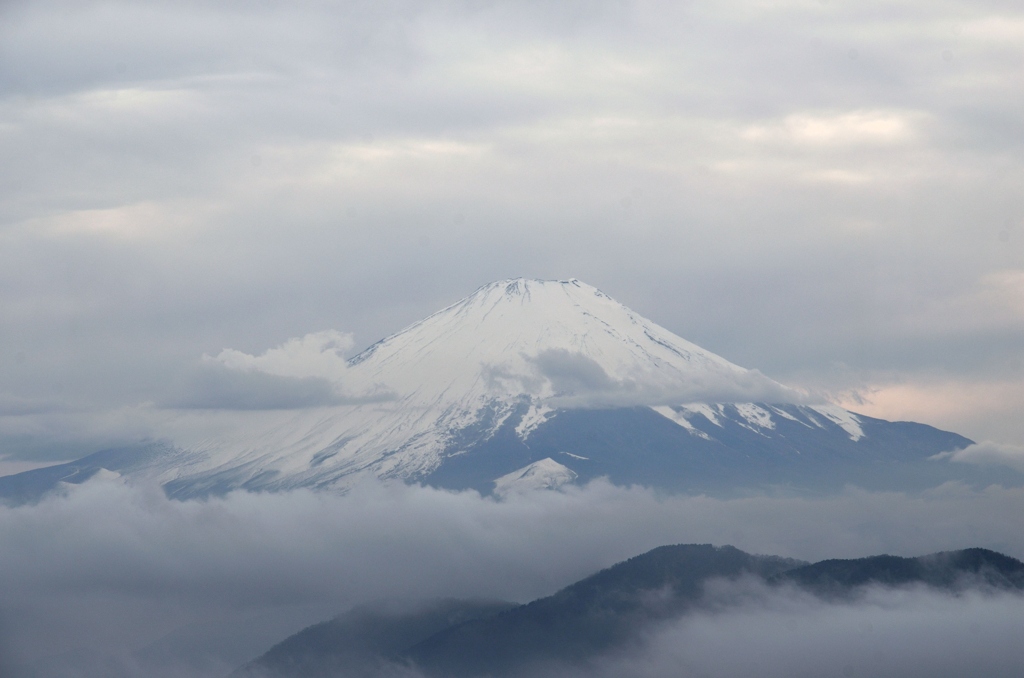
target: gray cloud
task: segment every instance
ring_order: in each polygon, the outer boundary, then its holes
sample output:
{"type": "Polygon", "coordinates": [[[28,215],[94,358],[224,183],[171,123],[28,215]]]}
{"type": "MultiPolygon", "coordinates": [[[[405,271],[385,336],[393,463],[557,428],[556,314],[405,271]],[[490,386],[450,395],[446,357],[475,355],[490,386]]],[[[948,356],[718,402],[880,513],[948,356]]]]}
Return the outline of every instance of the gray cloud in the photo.
{"type": "Polygon", "coordinates": [[[855,678],[874,676],[929,677],[954,677],[969,674],[1008,678],[1015,675],[1024,659],[1024,652],[1011,631],[1024,620],[1024,600],[1018,595],[969,594],[958,597],[920,590],[874,590],[856,604],[827,604],[795,592],[769,591],[755,585],[741,584],[720,585],[717,595],[736,598],[713,613],[696,613],[662,626],[647,638],[642,647],[620,655],[603,658],[582,672],[562,669],[552,675],[621,676],[627,678],[652,678],[671,675],[692,675],[727,678],[745,675],[799,678],[828,675],[855,678]]]}
{"type": "Polygon", "coordinates": [[[598,362],[580,353],[574,353],[564,349],[548,349],[539,353],[532,361],[540,371],[551,383],[557,394],[573,394],[593,392],[609,391],[622,386],[611,379],[598,362]]]}
{"type": "Polygon", "coordinates": [[[954,462],[988,465],[1005,466],[1019,470],[1024,470],[1024,448],[1016,446],[996,443],[989,441],[984,441],[969,446],[961,450],[945,452],[935,456],[936,459],[948,459],[954,462]]]}
{"type": "Polygon", "coordinates": [[[6,394],[0,393],[0,417],[16,416],[49,413],[61,410],[62,406],[58,403],[46,402],[17,397],[6,394]]]}
{"type": "Polygon", "coordinates": [[[178,380],[178,391],[159,403],[161,407],[183,409],[233,409],[238,410],[291,409],[385,401],[395,396],[381,387],[354,394],[346,385],[348,366],[344,353],[352,347],[352,336],[333,330],[326,330],[291,339],[258,355],[252,355],[233,349],[224,349],[213,357],[204,355],[200,365],[178,380]]]}
{"type": "Polygon", "coordinates": [[[209,365],[196,370],[182,385],[182,393],[161,403],[163,407],[183,409],[234,409],[238,410],[293,409],[341,404],[344,400],[337,395],[331,382],[324,378],[279,376],[257,371],[239,371],[213,365],[209,365]]]}
{"type": "Polygon", "coordinates": [[[205,364],[191,371],[178,382],[177,393],[172,393],[157,403],[161,408],[182,409],[271,410],[276,409],[297,409],[338,405],[348,405],[393,400],[395,394],[382,389],[360,394],[345,394],[333,380],[311,376],[301,377],[270,374],[256,370],[235,370],[215,364],[205,364]]]}
{"type": "Polygon", "coordinates": [[[156,488],[130,488],[108,475],[30,507],[0,508],[0,642],[10,663],[51,667],[48,675],[63,675],[57,667],[77,666],[81,676],[142,675],[219,675],[305,625],[328,618],[351,605],[383,599],[420,600],[444,596],[498,598],[525,601],[549,593],[596,570],[665,543],[730,543],[750,552],[773,553],[812,560],[828,557],[856,557],[883,552],[911,555],[978,545],[1021,557],[1024,546],[1015,518],[1024,508],[1024,490],[993,487],[980,492],[950,485],[917,496],[853,491],[831,498],[761,497],[727,500],[680,496],[666,497],[638,489],[622,489],[598,482],[583,488],[510,497],[503,501],[417,487],[369,483],[344,496],[306,492],[271,494],[240,493],[205,501],[171,502],[156,488]]]}
{"type": "Polygon", "coordinates": [[[666,380],[663,375],[641,375],[621,380],[612,379],[596,361],[582,354],[562,349],[548,349],[529,359],[543,380],[524,384],[525,389],[538,388],[546,379],[555,393],[547,402],[554,407],[583,408],[666,405],[675,405],[694,402],[743,402],[796,403],[821,402],[820,398],[790,389],[766,377],[756,369],[740,374],[706,372],[683,380],[666,380]]]}

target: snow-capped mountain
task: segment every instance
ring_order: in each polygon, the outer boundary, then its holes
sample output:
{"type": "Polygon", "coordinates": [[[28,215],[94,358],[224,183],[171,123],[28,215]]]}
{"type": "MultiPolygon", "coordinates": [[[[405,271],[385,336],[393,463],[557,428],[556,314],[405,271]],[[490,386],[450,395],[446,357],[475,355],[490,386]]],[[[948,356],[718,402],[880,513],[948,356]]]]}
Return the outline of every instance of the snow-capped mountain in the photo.
{"type": "Polygon", "coordinates": [[[968,439],[918,424],[894,424],[856,415],[831,404],[809,402],[804,395],[690,343],[578,280],[552,281],[517,279],[487,284],[468,297],[383,340],[348,361],[336,383],[344,404],[295,410],[259,411],[179,411],[165,423],[164,442],[125,450],[107,450],[77,462],[0,479],[0,494],[69,476],[77,481],[102,468],[161,483],[172,496],[194,496],[240,488],[270,490],[304,487],[345,488],[366,475],[459,488],[506,493],[521,484],[544,488],[605,475],[613,481],[708,492],[778,484],[808,487],[846,483],[929,482],[949,474],[950,464],[924,463],[926,457],[971,444],[968,439]]]}

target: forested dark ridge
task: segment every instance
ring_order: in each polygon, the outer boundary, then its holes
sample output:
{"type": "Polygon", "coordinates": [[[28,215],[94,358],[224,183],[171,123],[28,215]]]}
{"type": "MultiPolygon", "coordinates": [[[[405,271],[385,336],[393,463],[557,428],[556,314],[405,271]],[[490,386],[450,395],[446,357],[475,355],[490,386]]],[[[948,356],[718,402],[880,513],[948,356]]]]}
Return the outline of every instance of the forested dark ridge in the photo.
{"type": "Polygon", "coordinates": [[[781,591],[791,587],[833,604],[852,600],[870,587],[920,587],[953,595],[969,590],[1024,591],[1024,562],[988,549],[974,548],[910,558],[886,555],[810,563],[777,556],[749,554],[730,546],[664,545],[603,570],[546,597],[524,604],[447,600],[416,608],[361,608],[296,634],[234,674],[236,678],[280,678],[304,676],[347,676],[368,678],[410,671],[437,678],[528,675],[531,671],[560,666],[579,666],[597,657],[636,644],[652,626],[708,607],[706,584],[712,580],[753,582],[767,589],[781,591]]]}

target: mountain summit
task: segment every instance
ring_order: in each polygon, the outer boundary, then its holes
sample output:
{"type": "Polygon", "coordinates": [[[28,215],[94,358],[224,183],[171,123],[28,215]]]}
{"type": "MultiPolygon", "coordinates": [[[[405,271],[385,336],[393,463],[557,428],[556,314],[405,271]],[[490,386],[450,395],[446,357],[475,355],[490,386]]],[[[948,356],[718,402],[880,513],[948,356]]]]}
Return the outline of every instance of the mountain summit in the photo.
{"type": "Polygon", "coordinates": [[[496,282],[367,349],[351,361],[352,377],[365,385],[386,383],[410,403],[447,402],[529,397],[537,404],[592,407],[596,405],[663,404],[696,401],[772,400],[792,401],[800,395],[753,371],[745,370],[647,320],[600,291],[577,280],[555,281],[519,279],[496,282]]]}
{"type": "Polygon", "coordinates": [[[339,396],[335,404],[295,410],[192,410],[175,412],[162,443],[99,452],[80,461],[0,479],[0,495],[28,497],[60,480],[80,482],[102,468],[161,483],[171,496],[188,497],[237,489],[345,488],[366,475],[505,495],[524,489],[550,487],[605,476],[614,482],[643,484],[671,490],[730,492],[777,485],[805,488],[837,487],[850,482],[870,486],[926,485],[950,478],[951,464],[926,462],[929,456],[971,444],[966,438],[918,424],[895,424],[853,414],[831,404],[806,402],[804,395],[695,345],[635,313],[602,292],[575,279],[556,281],[516,279],[490,283],[462,300],[369,347],[330,374],[339,396]]]}

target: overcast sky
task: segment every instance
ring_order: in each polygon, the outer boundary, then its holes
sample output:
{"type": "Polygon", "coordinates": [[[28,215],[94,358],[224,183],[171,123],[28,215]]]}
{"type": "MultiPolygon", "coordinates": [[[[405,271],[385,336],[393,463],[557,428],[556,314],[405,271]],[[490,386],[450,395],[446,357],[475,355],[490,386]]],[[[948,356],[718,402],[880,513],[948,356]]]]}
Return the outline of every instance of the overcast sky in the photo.
{"type": "Polygon", "coordinates": [[[891,419],[909,418],[1008,446],[1024,445],[1024,61],[1024,8],[1012,0],[728,0],[712,2],[122,2],[4,2],[0,4],[0,454],[20,464],[73,457],[112,440],[147,435],[137,410],[164,400],[203,358],[229,348],[252,354],[323,329],[354,334],[355,351],[496,279],[579,277],[692,342],[790,385],[825,391],[854,410],[891,419]]]}

